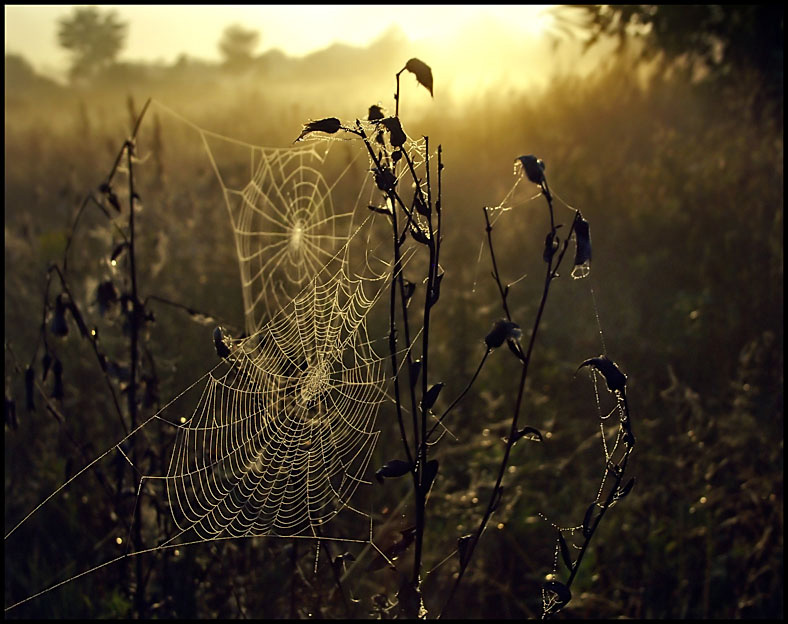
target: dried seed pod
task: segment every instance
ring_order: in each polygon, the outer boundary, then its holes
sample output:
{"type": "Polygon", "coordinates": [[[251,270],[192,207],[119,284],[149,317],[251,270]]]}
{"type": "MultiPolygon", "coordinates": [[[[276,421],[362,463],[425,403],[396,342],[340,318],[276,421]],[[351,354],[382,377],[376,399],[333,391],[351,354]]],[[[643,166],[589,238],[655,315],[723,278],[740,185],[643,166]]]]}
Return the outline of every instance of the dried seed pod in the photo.
{"type": "Polygon", "coordinates": [[[313,121],[304,124],[301,135],[293,142],[297,142],[303,139],[309,133],[317,131],[332,134],[337,132],[341,127],[341,123],[339,119],[334,117],[313,121]]]}
{"type": "Polygon", "coordinates": [[[592,250],[590,236],[590,228],[588,223],[578,210],[575,217],[574,229],[576,244],[576,252],[574,262],[574,267],[570,275],[575,279],[580,279],[590,275],[590,265],[592,250]]]}
{"type": "Polygon", "coordinates": [[[608,389],[613,392],[623,391],[625,387],[627,378],[625,374],[621,372],[617,365],[605,355],[588,359],[578,367],[578,371],[585,366],[591,366],[599,371],[605,378],[608,389]]]}
{"type": "Polygon", "coordinates": [[[433,97],[433,78],[431,68],[424,62],[417,58],[411,58],[406,64],[405,68],[416,76],[418,82],[426,88],[433,97]]]}
{"type": "Polygon", "coordinates": [[[57,336],[64,337],[68,335],[68,327],[65,316],[66,307],[62,293],[56,297],[55,312],[50,325],[50,329],[53,334],[57,336]]]}

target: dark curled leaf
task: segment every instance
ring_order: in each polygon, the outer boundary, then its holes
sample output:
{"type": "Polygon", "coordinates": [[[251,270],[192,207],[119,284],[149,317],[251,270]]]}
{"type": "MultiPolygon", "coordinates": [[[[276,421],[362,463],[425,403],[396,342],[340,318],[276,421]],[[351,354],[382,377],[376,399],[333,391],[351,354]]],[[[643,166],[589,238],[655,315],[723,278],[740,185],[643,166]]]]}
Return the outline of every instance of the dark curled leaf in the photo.
{"type": "Polygon", "coordinates": [[[503,486],[499,486],[494,494],[491,507],[491,511],[495,511],[500,504],[502,497],[503,490],[503,486]]]}
{"type": "Polygon", "coordinates": [[[110,258],[110,262],[116,262],[121,253],[128,248],[129,244],[124,241],[116,246],[113,250],[110,258]]]}
{"type": "Polygon", "coordinates": [[[435,305],[439,299],[440,295],[440,289],[442,280],[445,273],[441,272],[443,273],[438,274],[435,281],[433,286],[433,290],[432,294],[430,298],[430,306],[435,305]]]}
{"type": "Polygon", "coordinates": [[[46,380],[50,367],[52,363],[52,358],[49,352],[45,352],[45,353],[42,359],[42,370],[43,368],[42,377],[42,383],[46,380]]]}
{"type": "Polygon", "coordinates": [[[558,534],[561,553],[564,563],[570,571],[573,569],[573,563],[572,559],[567,542],[560,531],[558,534]]]}
{"type": "Polygon", "coordinates": [[[332,134],[337,132],[341,127],[341,123],[339,119],[334,117],[313,121],[304,124],[301,135],[293,142],[297,142],[303,139],[303,137],[312,132],[316,132],[317,131],[332,134]]]}
{"type": "Polygon", "coordinates": [[[545,165],[542,160],[533,155],[526,155],[518,157],[518,159],[528,180],[536,184],[541,184],[544,180],[544,175],[545,165]]]}
{"type": "Polygon", "coordinates": [[[387,192],[395,188],[397,181],[395,176],[391,170],[384,166],[383,169],[375,169],[374,176],[377,187],[381,190],[387,192]]]}
{"type": "Polygon", "coordinates": [[[100,315],[103,316],[118,302],[118,293],[112,281],[106,281],[99,284],[96,295],[99,308],[100,315]]]}
{"type": "Polygon", "coordinates": [[[543,437],[541,433],[538,429],[528,426],[526,426],[515,433],[513,437],[513,443],[517,441],[527,435],[529,436],[533,436],[538,439],[539,443],[543,441],[543,437]]]}
{"type": "Polygon", "coordinates": [[[460,537],[457,542],[461,568],[464,568],[467,564],[471,552],[471,548],[475,540],[475,536],[471,534],[467,534],[460,537]]]}
{"type": "Polygon", "coordinates": [[[394,147],[402,147],[407,139],[407,137],[402,127],[399,119],[395,117],[387,117],[380,122],[388,131],[391,144],[394,147]]]}
{"type": "Polygon", "coordinates": [[[597,508],[597,503],[592,503],[587,509],[583,522],[583,526],[582,530],[583,536],[587,538],[591,535],[592,525],[593,520],[595,511],[597,508]]]}
{"type": "Polygon", "coordinates": [[[424,200],[422,191],[418,187],[414,191],[414,195],[412,205],[415,210],[421,215],[426,217],[430,214],[427,206],[424,200]]]}
{"type": "Polygon", "coordinates": [[[406,279],[403,279],[404,297],[407,305],[415,292],[416,285],[406,279]]]}
{"type": "Polygon", "coordinates": [[[35,411],[34,398],[34,370],[32,367],[28,367],[25,372],[26,407],[28,411],[35,411]]]}
{"type": "Polygon", "coordinates": [[[518,324],[502,319],[495,323],[492,329],[485,338],[485,342],[488,348],[493,349],[501,346],[505,340],[510,339],[518,340],[523,334],[518,324]]]}
{"type": "Polygon", "coordinates": [[[598,357],[587,359],[578,367],[578,371],[585,366],[591,366],[600,372],[605,378],[607,386],[610,391],[623,391],[626,384],[626,375],[621,372],[616,364],[606,356],[603,355],[598,357]]]}
{"type": "Polygon", "coordinates": [[[421,359],[418,359],[412,362],[411,362],[409,371],[410,375],[410,379],[411,387],[414,387],[420,374],[422,363],[421,359]]]}
{"type": "Polygon", "coordinates": [[[543,256],[544,262],[550,263],[553,257],[559,246],[559,241],[555,231],[551,231],[546,235],[543,256]]]}
{"type": "Polygon", "coordinates": [[[221,327],[217,326],[214,330],[213,334],[213,338],[216,351],[218,356],[224,358],[228,357],[231,352],[226,343],[224,337],[223,331],[221,327]]]}
{"type": "Polygon", "coordinates": [[[574,227],[576,243],[576,251],[573,270],[571,274],[573,278],[578,279],[587,276],[590,272],[589,266],[592,253],[590,235],[590,227],[588,223],[578,211],[575,217],[574,227]]]}
{"type": "Polygon", "coordinates": [[[402,151],[398,149],[393,151],[391,155],[392,161],[396,164],[402,157],[402,151]]]}
{"type": "Polygon", "coordinates": [[[367,118],[368,121],[375,121],[380,120],[384,118],[383,110],[380,105],[370,105],[367,118]]]}
{"type": "Polygon", "coordinates": [[[18,428],[18,419],[16,413],[15,405],[15,401],[5,396],[5,424],[15,430],[18,428]]]}
{"type": "Polygon", "coordinates": [[[618,500],[622,499],[629,494],[633,487],[635,482],[635,478],[633,477],[622,487],[615,493],[615,499],[618,500]]]}
{"type": "Polygon", "coordinates": [[[376,471],[375,476],[378,482],[382,484],[385,478],[395,478],[400,477],[408,473],[411,469],[411,464],[406,461],[396,459],[388,462],[376,471]]]}
{"type": "Polygon", "coordinates": [[[63,337],[67,336],[69,330],[66,321],[65,314],[66,306],[63,300],[62,292],[56,299],[55,310],[53,318],[50,325],[50,329],[53,334],[57,336],[63,337]]]}
{"type": "Polygon", "coordinates": [[[58,400],[62,400],[64,396],[62,377],[63,368],[60,360],[56,358],[53,366],[54,380],[54,384],[51,397],[58,400]]]}
{"type": "Polygon", "coordinates": [[[429,460],[425,466],[423,477],[423,484],[422,486],[425,497],[431,489],[433,483],[438,471],[439,465],[438,460],[429,460]]]}
{"type": "Polygon", "coordinates": [[[422,229],[418,224],[412,223],[410,227],[410,231],[412,236],[416,241],[425,245],[430,245],[430,239],[426,231],[422,229]]]}
{"type": "Polygon", "coordinates": [[[379,206],[369,205],[368,209],[376,213],[385,215],[389,216],[393,215],[391,209],[387,206],[382,206],[384,207],[379,206]]]}
{"type": "Polygon", "coordinates": [[[411,58],[406,64],[405,68],[416,76],[418,82],[426,88],[433,97],[433,78],[431,68],[424,62],[417,58],[411,58]]]}
{"type": "Polygon", "coordinates": [[[553,611],[557,610],[569,603],[571,599],[571,593],[568,587],[562,583],[557,581],[548,581],[543,586],[544,591],[555,595],[555,604],[553,611]]]}
{"type": "Polygon", "coordinates": [[[525,358],[519,345],[511,340],[507,340],[507,345],[509,349],[521,362],[525,363],[525,358]]]}
{"type": "Polygon", "coordinates": [[[121,208],[119,200],[117,196],[114,192],[110,191],[106,195],[107,199],[112,207],[118,212],[121,213],[121,208]]]}
{"type": "Polygon", "coordinates": [[[436,401],[441,391],[445,384],[441,382],[433,385],[429,389],[425,395],[422,401],[422,409],[426,411],[432,408],[436,401]]]}

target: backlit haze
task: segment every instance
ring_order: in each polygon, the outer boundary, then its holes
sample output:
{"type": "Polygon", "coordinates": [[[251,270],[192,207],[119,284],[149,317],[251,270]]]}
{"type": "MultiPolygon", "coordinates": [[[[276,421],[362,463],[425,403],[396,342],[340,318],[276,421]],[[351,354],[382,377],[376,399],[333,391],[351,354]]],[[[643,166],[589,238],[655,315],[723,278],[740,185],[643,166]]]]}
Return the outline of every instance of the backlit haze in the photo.
{"type": "MultiPolygon", "coordinates": [[[[408,56],[420,56],[432,66],[442,89],[459,96],[475,93],[498,82],[504,82],[508,88],[528,88],[544,84],[552,71],[583,70],[577,63],[578,41],[563,36],[549,5],[500,6],[391,5],[310,6],[296,5],[274,6],[108,6],[100,8],[115,10],[120,19],[129,24],[126,42],[118,61],[174,63],[181,55],[208,61],[221,61],[217,44],[225,27],[235,23],[260,33],[260,43],[255,52],[256,56],[277,48],[291,57],[303,57],[337,43],[365,47],[392,30],[408,42],[408,56]],[[557,52],[553,44],[559,40],[564,42],[557,52]]],[[[57,21],[73,12],[74,6],[5,6],[6,52],[23,55],[40,74],[64,83],[70,56],[57,44],[57,21]]]]}

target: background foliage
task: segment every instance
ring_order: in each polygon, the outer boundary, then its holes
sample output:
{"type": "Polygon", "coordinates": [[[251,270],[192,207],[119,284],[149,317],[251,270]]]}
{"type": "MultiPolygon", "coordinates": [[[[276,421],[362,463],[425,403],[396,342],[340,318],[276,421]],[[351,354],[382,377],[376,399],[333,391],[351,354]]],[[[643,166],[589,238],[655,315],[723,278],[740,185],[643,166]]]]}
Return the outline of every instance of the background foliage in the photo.
{"type": "MultiPolygon", "coordinates": [[[[629,375],[628,394],[639,442],[629,468],[639,483],[601,525],[564,614],[573,617],[782,617],[783,609],[783,157],[782,96],[769,87],[772,78],[738,65],[738,80],[693,82],[683,73],[655,74],[645,88],[624,55],[585,80],[558,76],[544,93],[486,94],[409,117],[406,93],[402,119],[411,137],[427,134],[444,148],[445,274],[435,338],[437,366],[453,396],[470,377],[483,351],[483,338],[500,313],[486,258],[475,264],[483,233],[482,206],[496,204],[510,187],[513,158],[529,152],[545,159],[551,188],[588,218],[595,247],[591,278],[609,352],[629,375]]],[[[40,326],[45,268],[61,256],[73,216],[86,191],[101,183],[129,129],[130,111],[151,94],[204,127],[254,143],[286,146],[309,118],[363,116],[373,101],[386,101],[389,92],[313,82],[302,87],[276,80],[276,66],[256,67],[244,76],[188,66],[146,69],[117,67],[89,86],[62,88],[37,79],[22,59],[6,57],[5,314],[6,356],[5,506],[6,530],[76,470],[123,436],[91,352],[72,324],[70,335],[56,344],[63,367],[65,424],[59,424],[38,400],[34,412],[25,411],[23,376],[40,326]]],[[[526,397],[525,422],[552,435],[541,444],[518,444],[504,503],[477,551],[454,610],[470,617],[533,617],[542,613],[538,589],[552,569],[556,534],[538,513],[563,526],[577,525],[596,490],[602,463],[592,389],[585,376],[572,377],[578,363],[600,351],[587,282],[559,281],[549,302],[526,397]]],[[[239,328],[243,318],[234,247],[223,203],[198,141],[182,127],[154,113],[140,133],[140,150],[152,155],[140,168],[139,264],[142,289],[191,306],[239,328]]],[[[314,575],[314,547],[272,539],[202,545],[150,556],[147,615],[187,617],[341,616],[345,613],[326,567],[314,575]]],[[[486,367],[477,385],[450,420],[459,441],[446,443],[429,507],[425,560],[428,569],[441,561],[478,519],[490,486],[516,381],[510,354],[501,351],[486,367]]],[[[105,560],[116,535],[127,535],[134,497],[105,491],[101,476],[84,478],[5,546],[5,604],[105,560]]],[[[160,381],[145,414],[198,378],[216,359],[209,326],[178,309],[161,307],[144,340],[155,360],[160,381]]],[[[121,617],[132,613],[127,562],[66,585],[8,615],[121,617]]],[[[121,353],[125,339],[114,320],[98,315],[94,289],[111,271],[106,261],[113,239],[105,218],[97,210],[87,215],[70,255],[80,298],[97,322],[106,351],[121,353]]],[[[532,202],[505,214],[496,229],[496,251],[505,280],[541,274],[545,213],[532,202]]],[[[410,525],[404,488],[389,480],[375,498],[376,523],[392,535],[410,525]]],[[[389,569],[351,576],[360,615],[372,613],[375,593],[394,599],[399,581],[389,569]]],[[[514,317],[526,325],[534,315],[541,280],[525,277],[509,295],[514,317]]],[[[438,612],[456,557],[427,577],[423,591],[428,611],[438,612]]],[[[387,461],[396,444],[392,415],[384,410],[382,443],[372,463],[387,461]]],[[[151,431],[149,466],[166,461],[166,434],[151,431]]],[[[385,81],[402,65],[405,52],[392,61],[380,54],[374,71],[385,81]]],[[[119,466],[108,463],[101,468],[106,481],[119,466]]]]}

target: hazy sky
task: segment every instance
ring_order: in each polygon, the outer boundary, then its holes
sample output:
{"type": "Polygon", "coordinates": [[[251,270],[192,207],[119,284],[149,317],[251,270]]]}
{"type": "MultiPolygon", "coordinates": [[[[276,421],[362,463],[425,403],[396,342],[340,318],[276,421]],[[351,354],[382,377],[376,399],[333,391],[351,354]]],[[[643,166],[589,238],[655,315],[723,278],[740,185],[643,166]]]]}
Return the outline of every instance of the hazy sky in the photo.
{"type": "MultiPolygon", "coordinates": [[[[260,53],[272,48],[280,48],[289,55],[302,56],[336,42],[364,45],[375,39],[394,24],[398,25],[413,42],[428,40],[438,42],[466,31],[480,21],[496,21],[524,40],[533,39],[550,26],[550,18],[544,14],[544,5],[502,6],[434,5],[278,5],[180,6],[105,5],[102,9],[112,9],[130,25],[126,45],[119,59],[173,62],[180,54],[218,61],[217,43],[225,26],[235,23],[261,32],[260,53]]],[[[63,76],[69,64],[69,55],[57,45],[57,20],[73,11],[74,5],[48,6],[5,6],[6,53],[23,54],[39,72],[49,76],[63,76]]]]}

